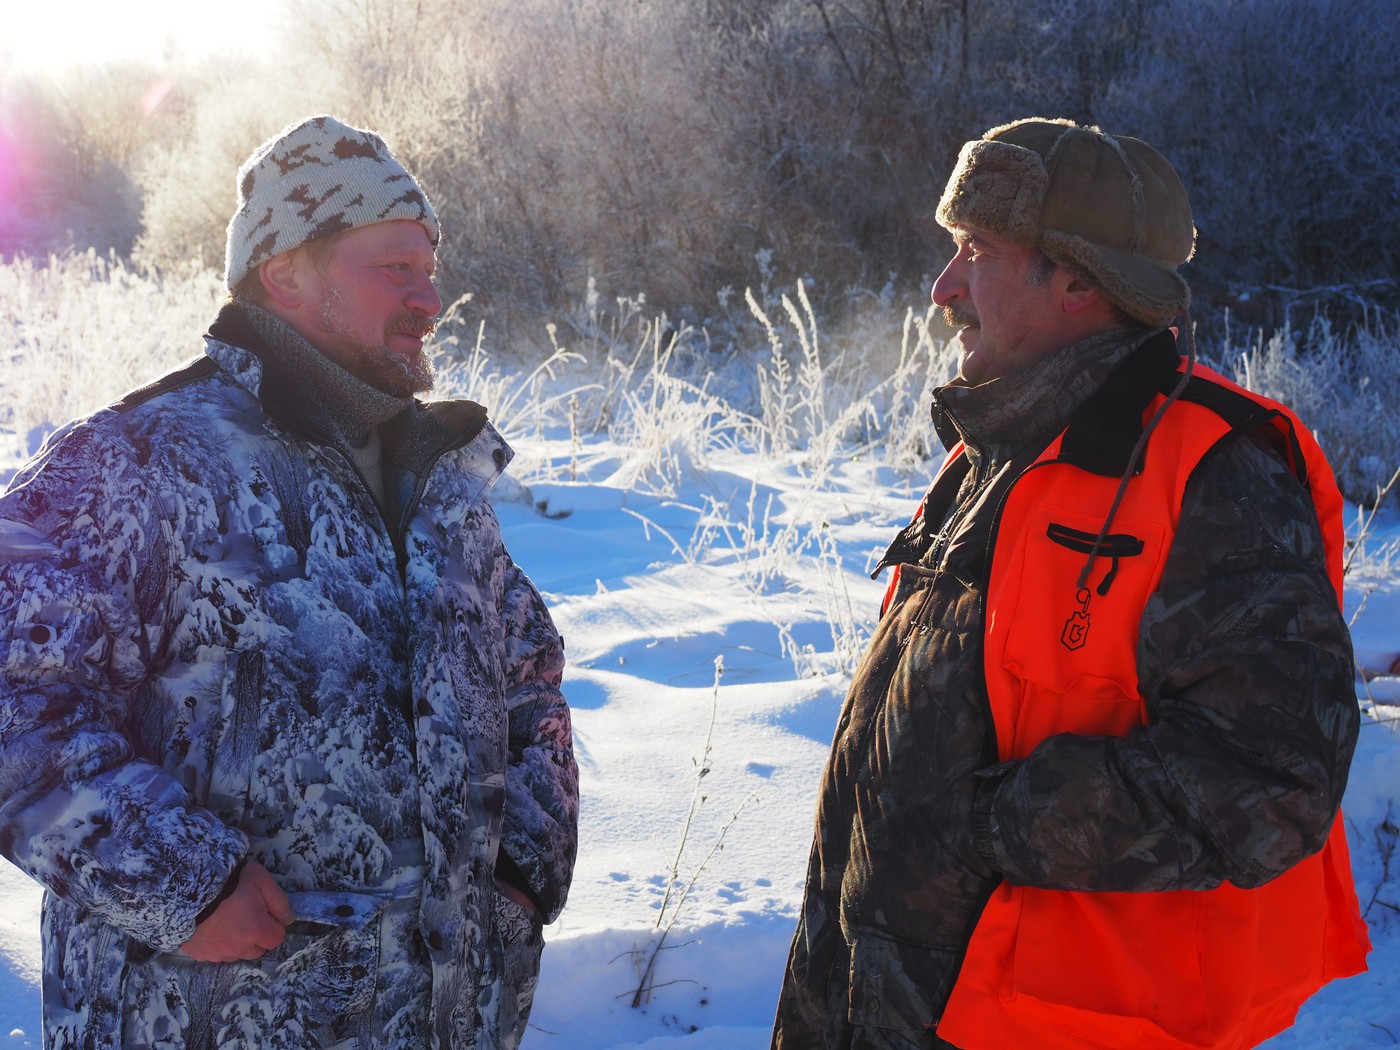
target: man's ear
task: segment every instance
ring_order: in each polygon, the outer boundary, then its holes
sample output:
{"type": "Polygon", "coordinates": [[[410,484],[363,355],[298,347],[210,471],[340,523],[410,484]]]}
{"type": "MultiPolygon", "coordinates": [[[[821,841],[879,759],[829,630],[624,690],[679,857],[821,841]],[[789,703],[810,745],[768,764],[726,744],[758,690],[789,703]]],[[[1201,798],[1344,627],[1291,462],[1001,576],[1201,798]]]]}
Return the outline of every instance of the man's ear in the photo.
{"type": "Polygon", "coordinates": [[[294,309],[300,305],[307,291],[303,265],[303,254],[298,248],[276,254],[258,265],[258,274],[271,301],[285,308],[294,309]]]}
{"type": "Polygon", "coordinates": [[[1102,292],[1095,286],[1077,276],[1071,276],[1065,286],[1062,301],[1066,313],[1076,314],[1097,304],[1107,305],[1107,301],[1102,292]]]}

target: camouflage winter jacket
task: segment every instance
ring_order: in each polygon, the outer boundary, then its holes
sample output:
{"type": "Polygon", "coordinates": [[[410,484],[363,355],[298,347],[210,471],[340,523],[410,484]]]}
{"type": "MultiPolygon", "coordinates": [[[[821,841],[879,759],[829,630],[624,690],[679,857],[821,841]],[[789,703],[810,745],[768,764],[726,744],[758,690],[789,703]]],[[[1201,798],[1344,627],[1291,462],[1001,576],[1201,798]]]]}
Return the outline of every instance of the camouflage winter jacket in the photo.
{"type": "Polygon", "coordinates": [[[504,960],[493,881],[499,862],[552,919],[564,905],[576,847],[577,783],[568,710],[560,691],[562,645],[538,592],[507,554],[486,495],[511,455],[480,407],[468,402],[416,403],[381,428],[387,485],[382,513],[347,452],[308,400],[242,339],[206,337],[205,356],[150,388],[62,429],[0,498],[0,852],[44,885],[44,1019],[47,1047],[496,1047],[504,960]],[[290,896],[298,917],[282,947],[251,963],[197,965],[178,951],[244,856],[257,858],[290,896]]]}
{"type": "Polygon", "coordinates": [[[902,572],[846,699],[821,787],[806,893],[779,1003],[773,1045],[784,1050],[879,1050],[940,1046],[933,1031],[957,979],[971,932],[998,882],[1068,890],[1186,890],[1259,885],[1323,847],[1341,799],[1358,723],[1348,634],[1324,567],[1322,542],[1310,497],[1271,448],[1247,435],[1230,440],[1200,464],[1188,484],[1164,575],[1138,626],[1137,675],[1152,727],[1128,740],[1065,734],[1042,741],[1029,760],[999,765],[984,672],[985,588],[991,532],[1005,487],[1150,333],[1107,333],[1071,347],[1023,372],[976,388],[954,384],[935,395],[947,440],[964,439],[972,465],[946,514],[930,513],[891,547],[902,572]],[[994,797],[999,830],[994,842],[973,818],[994,797]]]}

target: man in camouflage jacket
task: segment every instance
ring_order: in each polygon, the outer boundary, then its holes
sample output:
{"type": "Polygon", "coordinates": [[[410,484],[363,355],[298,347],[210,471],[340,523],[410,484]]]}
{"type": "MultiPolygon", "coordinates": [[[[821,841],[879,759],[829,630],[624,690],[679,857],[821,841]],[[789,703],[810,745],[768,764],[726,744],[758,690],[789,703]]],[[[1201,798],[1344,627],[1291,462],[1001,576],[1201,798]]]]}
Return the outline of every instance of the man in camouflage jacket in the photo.
{"type": "Polygon", "coordinates": [[[410,395],[432,384],[422,344],[441,305],[431,282],[439,226],[425,195],[378,137],[323,116],[290,127],[255,152],[240,172],[240,208],[229,228],[228,285],[237,292],[210,329],[203,357],[117,404],[62,428],[0,498],[0,852],[47,887],[42,924],[46,1047],[299,1047],[494,1048],[519,1044],[542,951],[541,927],[564,907],[576,848],[577,784],[568,708],[560,692],[563,647],[539,594],[506,552],[486,494],[511,456],[481,407],[469,402],[420,403],[410,395]]]}
{"type": "MultiPolygon", "coordinates": [[[[1167,325],[1190,301],[1175,266],[1190,256],[1194,233],[1184,191],[1163,158],[1145,144],[1062,122],[1036,120],[1000,127],[966,148],[939,210],[959,249],[933,288],[963,351],[960,377],[935,394],[935,422],[966,474],[941,479],[881,564],[899,566],[883,615],[849,692],[821,784],[806,892],[777,1010],[773,1046],[782,1050],[886,1050],[958,1046],[963,1050],[1243,1044],[1162,1036],[1150,1011],[1129,1018],[1088,975],[1094,964],[1072,925],[1056,948],[1077,1002],[1063,1028],[1025,1022],[1014,1040],[994,1017],[1029,1003],[1022,973],[976,974],[991,990],[960,1018],[956,1044],[941,1022],[967,974],[964,957],[994,893],[1003,887],[1127,894],[1261,887],[1322,849],[1333,829],[1358,728],[1349,637],[1328,572],[1314,501],[1265,434],[1251,429],[1224,442],[1196,468],[1185,488],[1164,569],[1121,659],[1133,665],[1146,723],[1125,734],[1063,732],[1004,762],[988,700],[987,638],[1022,610],[988,603],[987,587],[1002,509],[1013,483],[1101,390],[1164,356],[1166,386],[1174,390],[1180,361],[1167,325]],[[1072,1025],[1096,1013],[1099,1034],[1072,1025]]],[[[1339,972],[1355,972],[1366,941],[1358,919],[1339,936],[1348,947],[1339,972]]],[[[1197,1006],[1161,990],[1165,1029],[1197,1006]]],[[[1344,916],[1356,917],[1350,881],[1337,891],[1344,916]]],[[[1151,943],[1156,931],[1121,930],[1125,944],[1151,943]]],[[[1132,456],[1157,456],[1150,425],[1132,456]]],[[[1041,567],[1028,564],[1018,586],[1032,590],[1041,567]]],[[[1094,431],[1089,452],[1099,454],[1112,435],[1094,431]]],[[[1307,994],[1336,971],[1319,964],[1307,994]]],[[[1119,569],[1102,559],[1093,581],[1119,569]]]]}

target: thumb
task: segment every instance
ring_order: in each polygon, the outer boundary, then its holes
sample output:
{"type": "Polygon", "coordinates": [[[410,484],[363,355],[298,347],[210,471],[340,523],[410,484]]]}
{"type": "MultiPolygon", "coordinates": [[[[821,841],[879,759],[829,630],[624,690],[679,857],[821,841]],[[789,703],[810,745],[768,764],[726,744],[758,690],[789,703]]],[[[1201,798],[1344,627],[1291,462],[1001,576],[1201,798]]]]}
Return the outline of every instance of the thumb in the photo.
{"type": "Polygon", "coordinates": [[[258,862],[250,860],[245,868],[244,875],[258,891],[269,915],[285,926],[294,921],[295,916],[288,897],[276,882],[272,875],[258,862]]]}

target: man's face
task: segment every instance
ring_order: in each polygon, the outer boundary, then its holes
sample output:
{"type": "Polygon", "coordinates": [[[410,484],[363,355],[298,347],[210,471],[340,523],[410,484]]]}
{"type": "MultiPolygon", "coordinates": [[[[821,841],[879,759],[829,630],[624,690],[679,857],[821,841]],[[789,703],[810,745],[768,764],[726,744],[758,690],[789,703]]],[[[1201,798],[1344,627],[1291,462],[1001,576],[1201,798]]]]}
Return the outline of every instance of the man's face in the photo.
{"type": "Polygon", "coordinates": [[[443,306],[434,285],[435,253],[425,228],[415,221],[393,220],[356,228],[342,235],[333,246],[323,272],[309,264],[302,269],[309,279],[308,307],[315,330],[301,332],[320,352],[369,384],[398,397],[430,390],[435,376],[422,346],[443,306]]]}
{"type": "Polygon", "coordinates": [[[1066,318],[1061,301],[1065,272],[1036,273],[1036,265],[1042,258],[1032,249],[973,227],[953,227],[952,232],[958,251],[932,286],[932,300],[943,309],[948,324],[958,329],[955,341],[961,352],[960,374],[969,384],[980,384],[1025,368],[1067,344],[1064,328],[1066,318]]]}

